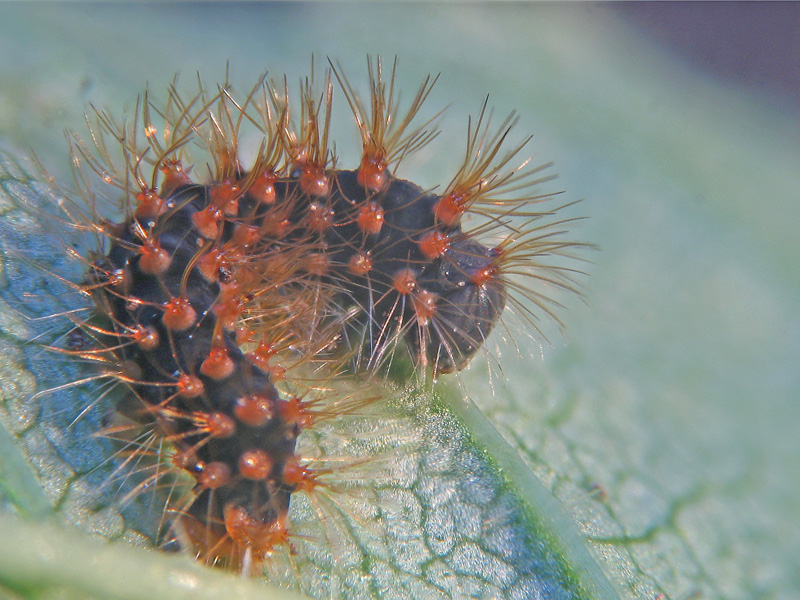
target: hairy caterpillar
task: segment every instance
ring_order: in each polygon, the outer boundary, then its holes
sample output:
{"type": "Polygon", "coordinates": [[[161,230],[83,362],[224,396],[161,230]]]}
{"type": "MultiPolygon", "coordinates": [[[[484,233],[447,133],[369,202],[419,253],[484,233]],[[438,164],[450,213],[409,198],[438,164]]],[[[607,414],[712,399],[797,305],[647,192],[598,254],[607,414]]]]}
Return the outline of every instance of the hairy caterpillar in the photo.
{"type": "Polygon", "coordinates": [[[92,252],[79,253],[87,275],[74,288],[94,301],[92,312],[69,315],[75,326],[58,351],[98,365],[96,378],[123,384],[117,420],[103,431],[126,445],[121,467],[137,471],[132,494],[156,487],[175,490],[175,477],[188,481],[190,490],[166,496],[167,521],[158,533],[163,545],[186,548],[206,562],[249,571],[258,570],[275,551],[294,552],[288,512],[293,495],[331,490],[330,478],[343,472],[297,452],[297,437],[324,422],[363,410],[382,392],[375,387],[399,364],[411,362],[414,373],[443,373],[463,368],[480,348],[508,302],[523,311],[532,304],[552,315],[547,292],[533,283],[572,288],[570,270],[548,262],[551,256],[570,258],[575,244],[565,239],[553,210],[530,211],[530,204],[551,199],[533,192],[542,174],[517,157],[528,140],[503,150],[515,117],[494,128],[485,106],[469,131],[463,166],[438,195],[394,175],[397,165],[436,136],[431,123],[412,124],[435,80],[425,80],[406,112],[398,110],[394,68],[386,80],[379,60],[369,67],[370,96],[364,103],[339,69],[331,68],[318,92],[311,77],[301,84],[299,108],[291,103],[288,86],[262,80],[241,100],[225,85],[184,98],[172,86],[163,107],[144,95],[131,122],[121,123],[97,110],[88,141],[72,138],[78,201],[63,203],[65,226],[95,239],[92,252]],[[356,119],[364,148],[357,170],[340,170],[328,139],[335,80],[340,85],[356,119]],[[240,142],[249,127],[263,137],[254,161],[242,164],[240,142]],[[461,227],[464,215],[477,215],[477,225],[461,227]]]}

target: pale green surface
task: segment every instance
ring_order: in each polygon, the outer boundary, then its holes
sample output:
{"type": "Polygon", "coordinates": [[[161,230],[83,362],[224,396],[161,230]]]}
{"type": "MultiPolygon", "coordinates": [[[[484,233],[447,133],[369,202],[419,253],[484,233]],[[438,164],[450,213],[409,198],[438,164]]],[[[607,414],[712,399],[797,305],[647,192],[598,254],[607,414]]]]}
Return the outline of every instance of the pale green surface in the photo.
{"type": "MultiPolygon", "coordinates": [[[[471,403],[455,396],[458,417],[434,393],[404,382],[401,388],[369,389],[370,407],[316,424],[299,437],[296,455],[318,473],[324,485],[311,495],[293,493],[290,508],[291,546],[280,546],[262,568],[271,582],[321,598],[485,598],[612,599],[617,597],[587,552],[572,523],[546,489],[471,403]]],[[[51,215],[61,198],[26,172],[14,158],[0,152],[0,261],[4,276],[0,282],[0,340],[8,358],[0,414],[4,436],[0,442],[0,492],[7,509],[30,517],[47,515],[52,502],[58,520],[110,538],[151,546],[164,509],[166,485],[139,487],[140,461],[125,469],[125,447],[95,434],[103,428],[119,394],[97,379],[97,370],[63,354],[44,350],[43,345],[63,345],[63,337],[74,325],[59,314],[79,315],[92,304],[71,283],[84,277],[85,260],[71,260],[63,245],[81,249],[81,238],[72,231],[58,238],[59,227],[51,215]],[[23,384],[35,375],[40,394],[23,384]]],[[[50,594],[93,595],[114,586],[94,564],[110,560],[98,543],[71,544],[69,534],[54,533],[40,562],[11,557],[0,571],[0,584],[30,599],[50,594]],[[20,573],[15,562],[32,563],[20,573]]],[[[14,524],[7,527],[6,556],[17,546],[21,555],[40,556],[49,532],[14,524]]],[[[158,593],[170,598],[171,569],[155,564],[146,581],[158,593]]],[[[319,398],[334,404],[320,409],[331,413],[342,396],[331,391],[319,398]]],[[[348,396],[356,382],[350,380],[340,386],[348,396]]],[[[179,485],[172,506],[181,508],[179,485]]]]}
{"type": "Polygon", "coordinates": [[[75,530],[69,530],[46,523],[27,523],[15,516],[0,513],[0,583],[0,598],[14,589],[24,598],[64,598],[110,600],[135,600],[139,599],[192,600],[231,598],[246,600],[300,600],[301,596],[267,586],[264,582],[224,574],[203,568],[185,557],[165,556],[121,544],[111,544],[101,539],[91,538],[75,530]]]}
{"type": "MultiPolygon", "coordinates": [[[[17,9],[3,5],[0,29],[0,129],[20,147],[33,146],[53,170],[64,169],[61,128],[78,125],[85,100],[112,107],[130,99],[147,79],[156,90],[179,69],[188,77],[199,67],[208,79],[222,72],[229,57],[236,77],[244,82],[264,68],[305,74],[310,52],[339,59],[356,81],[365,53],[399,54],[404,88],[411,89],[427,71],[443,72],[430,106],[454,103],[443,126],[445,136],[460,152],[466,112],[475,112],[487,91],[501,114],[515,107],[523,114],[522,129],[535,131],[537,157],[555,162],[568,199],[587,198],[580,209],[593,217],[581,226],[581,236],[602,246],[587,269],[588,307],[573,302],[566,315],[568,343],[552,335],[556,349],[542,359],[516,359],[506,347],[502,359],[504,370],[493,396],[476,367],[462,380],[463,386],[522,453],[595,543],[592,550],[627,598],[652,598],[661,591],[671,598],[793,598],[800,584],[794,565],[800,564],[800,527],[798,435],[800,415],[798,291],[800,184],[797,122],[749,97],[667,61],[587,7],[448,7],[422,10],[413,18],[408,7],[263,7],[258,19],[241,8],[229,19],[216,20],[215,7],[170,7],[116,21],[111,7],[17,9]],[[606,494],[591,493],[597,483],[606,494]]],[[[420,183],[441,182],[433,155],[420,183]]],[[[440,159],[452,168],[458,154],[440,159]]]]}

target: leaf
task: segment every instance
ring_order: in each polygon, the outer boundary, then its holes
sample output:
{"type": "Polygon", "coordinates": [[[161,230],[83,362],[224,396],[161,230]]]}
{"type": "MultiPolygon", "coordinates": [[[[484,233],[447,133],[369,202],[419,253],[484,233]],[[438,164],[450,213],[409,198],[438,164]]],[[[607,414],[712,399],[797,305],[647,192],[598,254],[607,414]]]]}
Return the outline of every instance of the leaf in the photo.
{"type": "MultiPolygon", "coordinates": [[[[290,551],[276,554],[266,565],[270,580],[315,596],[441,598],[616,598],[615,593],[592,560],[556,502],[468,400],[412,384],[399,389],[391,402],[379,404],[369,416],[341,417],[307,432],[300,440],[302,455],[319,457],[339,478],[332,478],[329,491],[317,495],[294,493],[290,517],[295,534],[290,551]]],[[[70,332],[71,322],[63,316],[92,307],[69,283],[81,280],[84,264],[62,250],[72,245],[48,216],[60,199],[33,178],[13,158],[0,154],[0,201],[5,205],[0,222],[0,248],[4,276],[0,286],[0,310],[6,321],[0,329],[8,359],[0,417],[6,428],[0,435],[1,485],[8,510],[54,522],[62,519],[111,538],[147,545],[155,538],[162,516],[157,494],[142,491],[120,502],[136,484],[118,490],[108,483],[115,477],[117,447],[95,434],[114,405],[110,394],[91,366],[45,350],[70,332]]],[[[109,547],[54,528],[53,523],[21,522],[0,514],[6,534],[0,561],[0,585],[27,599],[51,593],[105,597],[174,597],[191,592],[207,580],[212,591],[225,584],[182,564],[109,547]],[[108,572],[120,575],[108,582],[108,572]]]]}
{"type": "MultiPolygon", "coordinates": [[[[265,67],[304,73],[312,49],[356,66],[368,50],[397,55],[412,87],[428,70],[444,72],[431,102],[454,102],[447,126],[458,128],[487,92],[500,113],[516,107],[534,132],[537,158],[555,161],[568,198],[587,198],[581,208],[590,214],[580,234],[602,247],[588,267],[587,306],[571,305],[565,316],[569,341],[544,350],[544,359],[514,358],[506,346],[501,358],[503,373],[492,391],[477,368],[460,383],[593,540],[592,553],[626,598],[793,598],[797,590],[800,460],[797,444],[800,405],[797,246],[798,130],[797,117],[757,96],[672,60],[594,6],[374,6],[190,7],[139,9],[95,6],[52,7],[35,19],[26,7],[4,7],[0,23],[3,129],[21,147],[32,145],[55,165],[63,154],[59,139],[61,128],[78,124],[88,88],[98,104],[114,106],[137,92],[143,81],[164,82],[178,69],[188,78],[201,64],[205,75],[228,59],[244,81],[265,67]]],[[[432,186],[460,157],[428,156],[424,167],[432,186]]],[[[524,343],[523,352],[537,355],[536,348],[524,343]]],[[[31,381],[14,384],[29,390],[31,381]]]]}

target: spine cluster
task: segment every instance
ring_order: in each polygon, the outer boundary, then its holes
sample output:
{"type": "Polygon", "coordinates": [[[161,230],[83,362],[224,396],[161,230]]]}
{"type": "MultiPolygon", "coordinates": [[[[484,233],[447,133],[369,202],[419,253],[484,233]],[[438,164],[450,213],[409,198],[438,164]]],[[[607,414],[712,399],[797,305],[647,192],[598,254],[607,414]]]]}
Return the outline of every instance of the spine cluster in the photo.
{"type": "Polygon", "coordinates": [[[515,121],[512,115],[494,132],[486,106],[469,130],[464,164],[438,195],[393,175],[398,162],[436,137],[430,121],[418,127],[411,125],[435,81],[427,79],[404,114],[396,107],[394,68],[386,81],[380,61],[369,65],[369,97],[365,104],[337,68],[331,67],[319,93],[309,79],[301,86],[297,119],[286,87],[263,80],[240,102],[226,85],[211,95],[203,89],[186,101],[171,87],[165,107],[157,105],[145,94],[132,121],[119,124],[100,111],[88,144],[75,136],[73,146],[76,180],[89,210],[73,207],[69,212],[76,225],[98,232],[98,254],[87,258],[88,276],[81,289],[94,299],[98,316],[80,324],[100,345],[90,354],[134,393],[118,410],[133,421],[150,426],[172,446],[171,465],[195,481],[192,496],[174,508],[174,536],[208,562],[240,566],[259,561],[289,540],[288,510],[292,492],[313,490],[321,481],[296,450],[297,435],[332,412],[316,410],[316,402],[286,391],[303,378],[380,374],[402,351],[421,369],[439,373],[461,370],[480,349],[508,303],[530,318],[537,307],[552,315],[547,290],[528,283],[572,289],[569,271],[547,262],[549,256],[569,256],[573,244],[562,239],[562,220],[539,225],[552,211],[531,212],[531,204],[549,199],[530,191],[540,181],[539,168],[509,166],[527,141],[504,151],[503,146],[515,121]],[[353,112],[364,147],[356,170],[338,169],[328,138],[335,79],[353,112]],[[243,165],[239,146],[245,129],[256,129],[262,140],[254,161],[243,165]],[[99,216],[113,197],[122,199],[123,220],[114,223],[99,216]],[[466,214],[478,215],[478,225],[469,231],[462,224],[466,214]],[[207,157],[205,165],[188,157],[197,146],[207,157]]]}

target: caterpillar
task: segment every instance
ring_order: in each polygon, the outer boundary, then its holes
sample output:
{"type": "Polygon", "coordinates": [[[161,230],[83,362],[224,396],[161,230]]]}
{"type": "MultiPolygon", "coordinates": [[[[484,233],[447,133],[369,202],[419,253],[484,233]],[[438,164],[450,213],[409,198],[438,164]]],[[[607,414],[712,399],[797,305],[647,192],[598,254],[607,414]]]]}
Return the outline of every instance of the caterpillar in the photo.
{"type": "Polygon", "coordinates": [[[476,120],[469,123],[463,163],[439,194],[396,175],[404,160],[436,139],[435,117],[415,124],[437,78],[425,78],[408,107],[400,111],[394,62],[387,76],[380,58],[367,60],[369,95],[364,102],[338,65],[330,64],[318,89],[313,74],[302,80],[296,104],[287,82],[263,77],[240,99],[228,83],[184,97],[173,83],[161,105],[146,90],[129,120],[120,122],[101,109],[89,116],[89,137],[70,136],[75,188],[63,194],[61,223],[95,241],[92,251],[74,254],[84,263],[85,277],[72,285],[93,303],[89,314],[69,314],[73,328],[57,352],[94,365],[97,380],[108,380],[122,390],[113,421],[102,433],[123,444],[121,472],[134,483],[131,494],[158,487],[166,488],[165,523],[158,533],[162,546],[187,550],[206,563],[257,574],[275,551],[294,552],[289,508],[294,496],[324,491],[334,469],[298,452],[298,439],[324,422],[362,411],[383,393],[381,383],[397,377],[429,377],[459,371],[469,364],[509,307],[532,327],[542,314],[556,319],[552,287],[575,291],[574,270],[565,264],[580,245],[565,237],[569,219],[558,218],[558,207],[535,210],[554,196],[535,191],[550,176],[520,157],[530,138],[505,146],[518,119],[513,112],[496,127],[486,99],[476,120]],[[338,85],[353,115],[363,150],[354,170],[341,169],[330,138],[334,90],[338,85]],[[253,133],[259,137],[254,157],[245,163],[244,140],[253,133]],[[188,491],[172,493],[181,479],[188,491]]]}

